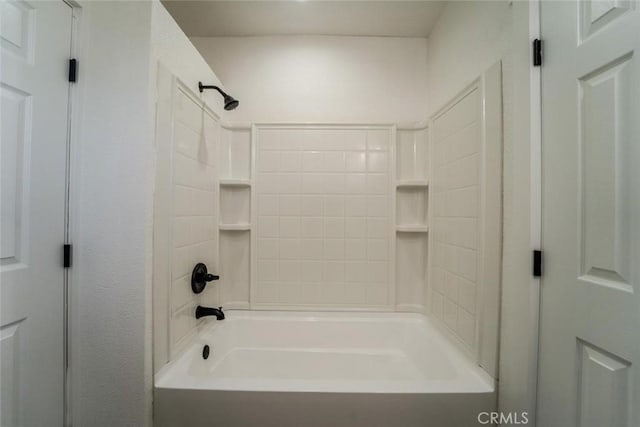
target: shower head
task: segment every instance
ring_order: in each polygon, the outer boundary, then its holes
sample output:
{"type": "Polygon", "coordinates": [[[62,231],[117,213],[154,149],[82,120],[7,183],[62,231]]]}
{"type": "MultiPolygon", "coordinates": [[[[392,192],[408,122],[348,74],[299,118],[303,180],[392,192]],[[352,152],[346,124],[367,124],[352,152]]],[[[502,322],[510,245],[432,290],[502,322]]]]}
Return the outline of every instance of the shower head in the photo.
{"type": "Polygon", "coordinates": [[[229,95],[217,86],[213,86],[203,85],[202,82],[199,82],[198,86],[200,94],[206,89],[214,89],[218,91],[223,97],[224,101],[224,109],[228,111],[234,110],[239,104],[239,101],[229,95]]]}
{"type": "Polygon", "coordinates": [[[239,105],[239,101],[234,98],[233,97],[223,93],[224,101],[224,109],[228,111],[233,110],[239,105]]]}

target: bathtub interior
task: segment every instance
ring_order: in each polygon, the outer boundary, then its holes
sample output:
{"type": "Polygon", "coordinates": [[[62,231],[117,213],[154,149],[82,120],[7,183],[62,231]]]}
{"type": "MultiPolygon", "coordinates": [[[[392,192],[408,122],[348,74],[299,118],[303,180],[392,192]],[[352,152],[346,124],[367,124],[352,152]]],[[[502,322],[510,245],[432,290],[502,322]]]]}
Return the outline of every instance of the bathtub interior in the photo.
{"type": "Polygon", "coordinates": [[[156,377],[156,388],[263,391],[296,391],[370,393],[491,393],[494,389],[493,380],[445,337],[425,316],[407,313],[358,313],[229,311],[224,321],[210,321],[202,327],[182,353],[160,371],[156,377]],[[203,357],[204,346],[209,346],[208,358],[203,357]]]}

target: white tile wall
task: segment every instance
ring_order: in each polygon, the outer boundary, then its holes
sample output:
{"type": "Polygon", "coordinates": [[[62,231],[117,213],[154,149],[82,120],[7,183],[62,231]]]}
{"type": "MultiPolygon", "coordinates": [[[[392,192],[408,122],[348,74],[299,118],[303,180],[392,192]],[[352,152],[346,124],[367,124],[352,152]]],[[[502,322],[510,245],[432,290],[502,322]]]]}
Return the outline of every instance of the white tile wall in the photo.
{"type": "Polygon", "coordinates": [[[258,127],[256,133],[256,165],[257,253],[254,304],[332,306],[342,307],[387,306],[390,292],[391,208],[391,171],[391,128],[271,127],[258,127]]]}
{"type": "Polygon", "coordinates": [[[173,210],[172,253],[170,305],[170,345],[173,352],[179,344],[181,340],[191,332],[197,323],[194,314],[197,304],[217,306],[218,300],[218,290],[215,282],[209,285],[202,294],[196,295],[191,291],[190,279],[192,270],[196,263],[205,262],[212,273],[217,273],[218,235],[217,225],[218,173],[216,160],[220,132],[219,125],[215,118],[207,113],[203,114],[202,107],[181,90],[176,90],[173,105],[174,118],[173,163],[173,210]]]}
{"type": "Polygon", "coordinates": [[[478,340],[476,332],[478,319],[476,313],[478,280],[479,220],[479,210],[481,130],[479,94],[477,88],[463,98],[433,122],[433,162],[434,172],[431,180],[433,217],[430,230],[433,241],[433,265],[430,305],[431,312],[438,318],[471,349],[476,350],[478,340]]]}

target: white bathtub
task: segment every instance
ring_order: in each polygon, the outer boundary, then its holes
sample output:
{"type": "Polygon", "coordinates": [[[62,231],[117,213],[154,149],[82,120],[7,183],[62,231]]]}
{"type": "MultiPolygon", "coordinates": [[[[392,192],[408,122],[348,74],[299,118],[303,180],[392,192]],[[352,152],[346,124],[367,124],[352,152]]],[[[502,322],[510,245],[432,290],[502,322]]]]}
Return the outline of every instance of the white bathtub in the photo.
{"type": "Polygon", "coordinates": [[[475,366],[422,315],[386,313],[324,313],[227,311],[227,319],[208,323],[179,358],[163,368],[155,378],[154,426],[296,426],[330,426],[465,427],[479,425],[476,420],[479,412],[495,410],[494,382],[479,367],[475,366]],[[208,359],[202,358],[205,344],[211,349],[208,359]]]}

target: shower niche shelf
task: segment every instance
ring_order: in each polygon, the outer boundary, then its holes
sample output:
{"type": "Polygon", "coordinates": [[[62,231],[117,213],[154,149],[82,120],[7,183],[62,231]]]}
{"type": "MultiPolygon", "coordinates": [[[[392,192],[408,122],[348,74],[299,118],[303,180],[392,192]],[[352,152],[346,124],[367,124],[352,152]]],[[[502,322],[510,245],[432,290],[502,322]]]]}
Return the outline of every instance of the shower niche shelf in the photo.
{"type": "Polygon", "coordinates": [[[415,188],[428,187],[428,181],[424,180],[400,180],[396,182],[396,188],[415,188]]]}
{"type": "Polygon", "coordinates": [[[396,142],[396,178],[395,182],[396,198],[396,232],[405,235],[412,233],[428,233],[428,192],[429,188],[428,173],[428,129],[423,125],[418,125],[398,128],[396,142]]]}
{"type": "Polygon", "coordinates": [[[396,279],[396,303],[398,311],[406,311],[410,312],[421,311],[422,303],[427,292],[426,288],[427,284],[427,264],[428,236],[423,233],[398,233],[396,236],[396,268],[395,273],[396,279]]]}
{"type": "Polygon", "coordinates": [[[428,227],[425,225],[398,225],[395,230],[399,233],[428,233],[428,227]]]}
{"type": "Polygon", "coordinates": [[[248,179],[221,179],[220,182],[220,186],[223,187],[251,187],[251,181],[248,179]]]}
{"type": "Polygon", "coordinates": [[[250,227],[242,229],[238,228],[223,229],[221,224],[221,231],[219,240],[220,250],[220,284],[221,302],[225,308],[234,309],[245,309],[249,308],[250,269],[250,248],[251,236],[250,227]]]}
{"type": "Polygon", "coordinates": [[[396,310],[403,312],[423,312],[427,293],[429,232],[428,198],[429,200],[429,161],[428,129],[424,123],[397,128],[396,141],[395,212],[395,272],[396,294],[396,310]]]}
{"type": "Polygon", "coordinates": [[[252,226],[248,223],[242,224],[228,224],[221,223],[219,226],[220,231],[250,231],[252,226]]]}
{"type": "Polygon", "coordinates": [[[221,185],[220,190],[220,230],[227,226],[227,229],[233,229],[230,227],[236,227],[240,226],[247,227],[250,225],[250,220],[251,216],[250,212],[251,200],[251,187],[241,186],[229,186],[221,185]]]}
{"type": "Polygon", "coordinates": [[[219,182],[220,196],[219,237],[220,275],[220,292],[221,302],[226,308],[245,309],[249,308],[249,296],[251,267],[250,261],[252,225],[251,221],[252,175],[252,151],[251,126],[222,125],[219,149],[220,166],[219,171],[221,178],[219,182]]]}
{"type": "Polygon", "coordinates": [[[225,178],[220,181],[220,186],[250,186],[252,157],[251,152],[251,132],[250,128],[240,127],[241,128],[227,127],[222,126],[219,148],[220,170],[220,176],[225,178]]]}
{"type": "Polygon", "coordinates": [[[400,232],[427,232],[428,228],[427,224],[428,212],[427,206],[428,200],[428,187],[424,186],[410,186],[408,187],[398,187],[396,194],[396,230],[400,232]]]}
{"type": "Polygon", "coordinates": [[[425,186],[427,185],[428,169],[428,131],[426,127],[418,126],[414,128],[400,128],[397,130],[396,147],[396,179],[398,184],[402,185],[405,183],[410,185],[415,184],[425,186]]]}

